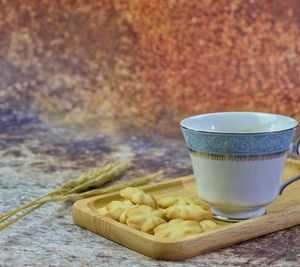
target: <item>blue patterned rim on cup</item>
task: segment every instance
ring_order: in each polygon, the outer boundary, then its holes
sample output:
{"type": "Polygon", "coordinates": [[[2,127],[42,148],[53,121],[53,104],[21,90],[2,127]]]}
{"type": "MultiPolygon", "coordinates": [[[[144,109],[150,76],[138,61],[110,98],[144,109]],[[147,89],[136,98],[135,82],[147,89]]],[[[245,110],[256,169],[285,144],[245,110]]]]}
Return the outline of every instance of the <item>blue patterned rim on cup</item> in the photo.
{"type": "Polygon", "coordinates": [[[237,155],[256,155],[277,154],[288,150],[298,125],[297,121],[291,118],[285,116],[266,113],[250,112],[225,112],[221,113],[213,113],[194,116],[183,120],[180,124],[187,146],[190,151],[212,154],[237,155]],[[262,123],[256,118],[266,118],[266,122],[263,130],[256,128],[255,124],[262,123]],[[226,125],[226,120],[228,120],[228,124],[232,124],[233,130],[214,129],[218,123],[223,124],[224,129],[230,127],[226,125]],[[250,125],[250,131],[241,131],[240,129],[247,129],[248,120],[250,125]],[[280,126],[274,125],[277,123],[276,119],[280,120],[280,126]],[[213,122],[214,118],[218,118],[218,121],[214,124],[213,122]],[[225,117],[223,122],[218,117],[225,117]],[[238,119],[235,123],[235,115],[238,119]],[[274,121],[272,126],[272,119],[274,121]],[[241,125],[239,130],[239,124],[241,125]]]}

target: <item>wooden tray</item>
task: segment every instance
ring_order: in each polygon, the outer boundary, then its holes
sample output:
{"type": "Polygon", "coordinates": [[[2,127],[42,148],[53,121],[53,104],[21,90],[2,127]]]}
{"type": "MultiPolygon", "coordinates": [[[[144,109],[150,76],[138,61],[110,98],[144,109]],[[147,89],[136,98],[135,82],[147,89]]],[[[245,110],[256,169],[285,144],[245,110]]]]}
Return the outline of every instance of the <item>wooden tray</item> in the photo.
{"type": "MultiPolygon", "coordinates": [[[[143,254],[156,259],[175,260],[183,259],[198,255],[202,253],[224,247],[269,233],[300,224],[300,182],[296,182],[286,188],[282,195],[277,198],[273,203],[267,206],[267,214],[257,218],[251,219],[236,223],[232,223],[218,222],[223,226],[213,231],[199,234],[184,238],[173,240],[154,236],[131,228],[126,225],[100,215],[95,210],[104,206],[111,201],[120,199],[119,193],[113,193],[77,201],[73,206],[73,217],[74,223],[84,228],[109,239],[143,254]]],[[[161,183],[144,186],[142,188],[155,196],[164,195],[188,196],[199,200],[195,191],[195,185],[193,176],[175,179],[161,183]]],[[[283,180],[300,172],[300,161],[288,159],[283,174],[283,180]]]]}

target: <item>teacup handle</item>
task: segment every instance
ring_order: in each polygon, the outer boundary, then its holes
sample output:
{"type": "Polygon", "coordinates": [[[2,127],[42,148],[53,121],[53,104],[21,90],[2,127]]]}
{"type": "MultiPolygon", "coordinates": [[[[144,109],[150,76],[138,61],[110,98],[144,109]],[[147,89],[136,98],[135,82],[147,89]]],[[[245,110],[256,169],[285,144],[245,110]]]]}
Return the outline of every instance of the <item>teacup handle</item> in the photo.
{"type": "Polygon", "coordinates": [[[299,156],[300,154],[300,135],[293,144],[292,142],[289,148],[288,154],[293,155],[299,156]]]}
{"type": "MultiPolygon", "coordinates": [[[[287,152],[291,155],[294,155],[299,156],[300,154],[300,137],[298,137],[296,141],[290,145],[289,152],[287,152]]],[[[285,188],[292,183],[300,179],[300,174],[299,174],[295,176],[290,178],[280,185],[279,194],[280,195],[281,195],[285,188]]]]}

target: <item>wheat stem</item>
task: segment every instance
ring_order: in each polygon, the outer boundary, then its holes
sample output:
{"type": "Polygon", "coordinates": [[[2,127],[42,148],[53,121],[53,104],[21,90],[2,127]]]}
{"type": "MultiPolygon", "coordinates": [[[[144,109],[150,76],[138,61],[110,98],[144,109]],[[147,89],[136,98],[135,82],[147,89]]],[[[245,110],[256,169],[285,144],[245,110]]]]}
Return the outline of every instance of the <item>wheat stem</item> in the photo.
{"type": "Polygon", "coordinates": [[[51,191],[49,195],[49,193],[28,203],[16,209],[5,214],[1,215],[1,218],[0,223],[2,223],[3,222],[17,213],[27,208],[32,206],[44,198],[49,197],[51,195],[51,191]]]}
{"type": "Polygon", "coordinates": [[[22,218],[29,214],[40,207],[46,203],[41,203],[34,206],[34,207],[20,215],[14,219],[2,225],[0,225],[0,231],[4,230],[6,228],[12,224],[16,222],[22,218]]]}

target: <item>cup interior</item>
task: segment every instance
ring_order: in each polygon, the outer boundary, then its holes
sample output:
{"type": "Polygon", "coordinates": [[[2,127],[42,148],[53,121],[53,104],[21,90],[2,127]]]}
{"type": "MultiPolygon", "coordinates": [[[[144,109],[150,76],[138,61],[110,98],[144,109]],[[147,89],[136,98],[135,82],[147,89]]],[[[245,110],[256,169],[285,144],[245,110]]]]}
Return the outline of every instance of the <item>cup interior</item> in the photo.
{"type": "Polygon", "coordinates": [[[221,133],[254,133],[275,132],[287,130],[297,127],[298,124],[297,121],[289,117],[281,115],[268,113],[250,112],[224,112],[220,113],[213,113],[194,116],[185,119],[181,122],[181,126],[188,129],[196,131],[212,132],[221,133]]]}

